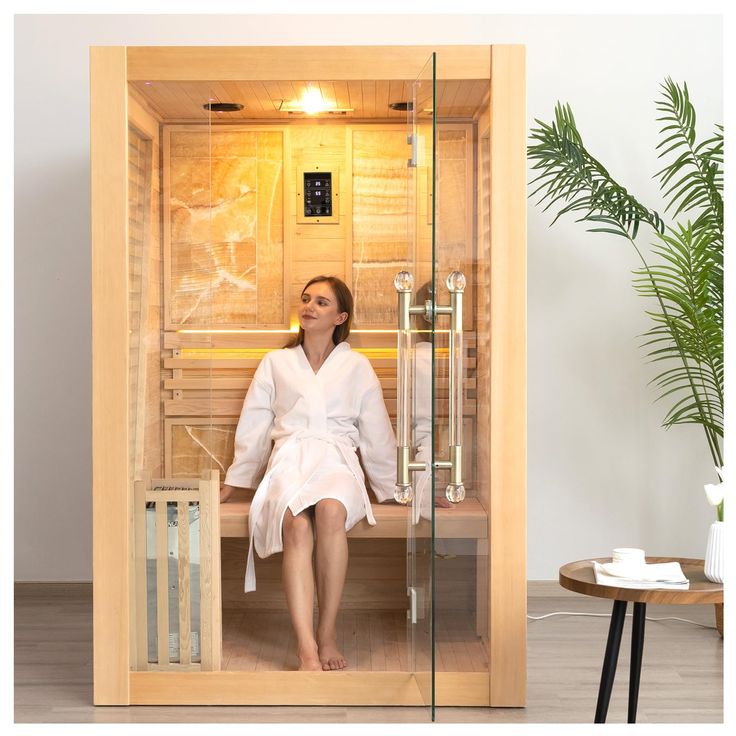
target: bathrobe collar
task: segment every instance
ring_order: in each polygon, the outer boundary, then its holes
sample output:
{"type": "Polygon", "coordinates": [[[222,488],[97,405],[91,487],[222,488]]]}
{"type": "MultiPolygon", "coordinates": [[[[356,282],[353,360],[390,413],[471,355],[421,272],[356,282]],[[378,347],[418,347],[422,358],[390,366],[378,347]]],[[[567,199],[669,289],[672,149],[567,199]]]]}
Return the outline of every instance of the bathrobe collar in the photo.
{"type": "Polygon", "coordinates": [[[350,350],[350,345],[344,341],[336,345],[316,373],[314,372],[301,344],[297,346],[298,358],[308,370],[315,378],[319,376],[322,372],[322,371],[335,355],[350,350]]]}

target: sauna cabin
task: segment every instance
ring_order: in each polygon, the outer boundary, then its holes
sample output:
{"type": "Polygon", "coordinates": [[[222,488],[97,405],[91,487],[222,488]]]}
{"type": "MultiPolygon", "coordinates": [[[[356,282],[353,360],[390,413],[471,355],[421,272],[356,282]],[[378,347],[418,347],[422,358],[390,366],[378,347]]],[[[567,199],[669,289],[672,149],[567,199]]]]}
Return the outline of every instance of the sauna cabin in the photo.
{"type": "Polygon", "coordinates": [[[526,697],[525,98],[524,48],[516,46],[395,47],[96,47],[91,49],[91,168],[93,279],[94,700],[96,704],[414,705],[421,721],[443,706],[524,706],[526,697]],[[233,456],[233,438],[245,394],[262,355],[286,346],[297,331],[296,308],[305,282],[320,274],[339,276],[352,290],[356,307],[349,344],[373,363],[397,437],[397,503],[373,504],[377,526],[361,521],[348,534],[349,564],[338,624],[338,644],[349,665],[339,672],[299,672],[281,580],[281,554],[256,560],[257,591],[243,593],[252,489],[219,504],[219,489],[233,456]],[[453,497],[450,509],[433,505],[434,497],[453,497]]]}

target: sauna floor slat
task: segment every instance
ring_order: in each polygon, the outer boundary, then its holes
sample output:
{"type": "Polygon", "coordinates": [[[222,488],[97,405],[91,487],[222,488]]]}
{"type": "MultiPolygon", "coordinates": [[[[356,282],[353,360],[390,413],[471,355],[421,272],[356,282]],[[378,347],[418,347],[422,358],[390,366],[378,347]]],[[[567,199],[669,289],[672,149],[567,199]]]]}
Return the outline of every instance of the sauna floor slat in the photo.
{"type": "MultiPolygon", "coordinates": [[[[283,612],[250,612],[238,613],[226,611],[223,616],[223,667],[229,671],[280,671],[297,669],[296,640],[287,614],[283,612]]],[[[339,614],[337,638],[343,654],[348,662],[348,671],[410,671],[412,659],[407,640],[406,611],[369,611],[351,610],[339,614]]],[[[454,616],[445,613],[437,619],[436,663],[438,671],[457,671],[478,672],[487,671],[487,656],[483,645],[472,629],[472,617],[466,614],[454,616]]],[[[429,636],[421,632],[414,637],[417,643],[416,666],[420,669],[430,664],[429,636]]]]}

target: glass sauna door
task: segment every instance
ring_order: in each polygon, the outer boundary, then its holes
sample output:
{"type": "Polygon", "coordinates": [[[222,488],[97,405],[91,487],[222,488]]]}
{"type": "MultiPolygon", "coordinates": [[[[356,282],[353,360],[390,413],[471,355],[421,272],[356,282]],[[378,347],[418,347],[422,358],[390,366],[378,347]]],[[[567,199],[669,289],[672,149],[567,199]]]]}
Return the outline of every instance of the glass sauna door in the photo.
{"type": "Polygon", "coordinates": [[[397,409],[398,468],[397,499],[410,505],[407,539],[407,577],[410,602],[408,632],[411,669],[433,720],[436,704],[461,702],[470,695],[482,703],[488,692],[487,617],[488,595],[487,466],[477,449],[487,442],[489,422],[487,346],[489,333],[488,310],[475,300],[488,280],[487,212],[477,223],[475,201],[479,186],[486,190],[486,182],[475,182],[473,122],[466,99],[482,85],[471,80],[437,80],[434,53],[413,85],[407,133],[410,150],[408,185],[408,229],[411,266],[395,280],[399,295],[397,409]]]}
{"type": "Polygon", "coordinates": [[[489,453],[490,411],[490,218],[487,174],[490,169],[488,146],[479,145],[473,98],[481,100],[486,80],[460,80],[438,81],[435,109],[435,134],[433,231],[434,313],[432,380],[434,458],[433,555],[433,648],[437,703],[489,702],[488,613],[489,590],[488,541],[488,511],[490,507],[490,462],[489,453]]]}
{"type": "Polygon", "coordinates": [[[435,69],[436,57],[433,53],[415,81],[410,86],[407,97],[407,136],[408,150],[407,203],[408,265],[396,275],[395,285],[398,295],[397,427],[397,477],[396,500],[407,505],[407,591],[409,602],[407,617],[407,635],[410,670],[413,674],[424,705],[428,706],[433,719],[435,698],[433,628],[433,514],[432,491],[434,483],[433,365],[434,319],[432,307],[434,290],[434,238],[433,193],[435,149],[435,69]]]}

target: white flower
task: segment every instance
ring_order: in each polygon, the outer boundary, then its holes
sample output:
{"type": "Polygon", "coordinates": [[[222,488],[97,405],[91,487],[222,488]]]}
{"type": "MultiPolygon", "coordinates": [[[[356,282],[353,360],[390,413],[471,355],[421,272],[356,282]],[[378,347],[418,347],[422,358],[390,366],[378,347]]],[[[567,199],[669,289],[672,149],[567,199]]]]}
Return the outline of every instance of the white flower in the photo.
{"type": "Polygon", "coordinates": [[[718,484],[705,484],[704,488],[708,502],[712,506],[718,506],[724,498],[723,483],[718,484]]]}
{"type": "Polygon", "coordinates": [[[726,485],[724,467],[718,468],[717,466],[715,469],[721,482],[717,484],[705,484],[704,487],[705,493],[709,504],[713,506],[717,506],[723,502],[726,485]]]}

